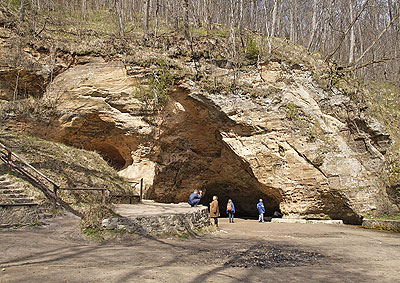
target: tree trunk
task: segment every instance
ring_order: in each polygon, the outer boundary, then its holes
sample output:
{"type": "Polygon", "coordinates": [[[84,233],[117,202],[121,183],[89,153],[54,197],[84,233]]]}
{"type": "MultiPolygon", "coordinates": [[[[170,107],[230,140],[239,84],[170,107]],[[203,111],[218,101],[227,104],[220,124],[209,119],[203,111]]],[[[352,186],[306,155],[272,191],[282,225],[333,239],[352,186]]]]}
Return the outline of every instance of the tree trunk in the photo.
{"type": "Polygon", "coordinates": [[[311,32],[308,45],[308,49],[310,50],[313,42],[314,40],[315,35],[317,28],[317,8],[318,0],[314,0],[313,3],[313,12],[312,21],[311,32]]]}
{"type": "Polygon", "coordinates": [[[207,0],[206,3],[207,8],[206,6],[207,12],[206,10],[207,18],[207,28],[209,31],[212,30],[212,14],[211,10],[212,12],[211,6],[212,2],[211,0],[207,0]]]}
{"type": "Polygon", "coordinates": [[[156,0],[156,4],[154,5],[156,5],[155,16],[156,20],[155,25],[155,32],[154,36],[157,37],[158,31],[159,15],[159,0],[156,0]]]}
{"type": "Polygon", "coordinates": [[[20,19],[23,23],[25,20],[25,12],[26,14],[25,7],[25,0],[21,0],[20,15],[20,19]]]}
{"type": "Polygon", "coordinates": [[[243,0],[239,0],[239,29],[238,27],[239,31],[239,35],[242,36],[243,22],[243,0]]]}
{"type": "Polygon", "coordinates": [[[292,42],[296,42],[295,28],[296,24],[295,15],[295,11],[297,10],[296,5],[297,7],[297,0],[291,0],[290,15],[290,39],[292,42]]]}
{"type": "Polygon", "coordinates": [[[230,37],[232,45],[232,58],[235,63],[236,61],[236,45],[235,26],[235,10],[234,1],[236,0],[231,0],[230,3],[231,8],[230,30],[230,37]]]}
{"type": "Polygon", "coordinates": [[[146,2],[144,8],[144,39],[147,41],[149,38],[149,20],[150,4],[150,0],[146,0],[146,2]]]}
{"type": "MultiPolygon", "coordinates": [[[[348,63],[350,64],[353,62],[354,58],[355,40],[355,33],[354,26],[352,26],[350,31],[350,35],[349,52],[349,59],[348,63]]],[[[351,22],[353,22],[354,18],[353,11],[353,0],[348,0],[349,7],[350,21],[351,22]]]]}
{"type": "Polygon", "coordinates": [[[191,41],[189,29],[189,5],[188,1],[190,0],[183,0],[184,12],[184,33],[185,39],[188,44],[191,44],[191,41]]]}
{"type": "Polygon", "coordinates": [[[272,38],[274,35],[275,37],[276,31],[276,26],[278,10],[278,1],[280,0],[274,0],[274,5],[272,15],[271,33],[272,38]]]}
{"type": "Polygon", "coordinates": [[[268,54],[271,55],[272,51],[272,47],[270,37],[268,21],[267,1],[268,0],[264,0],[264,4],[265,22],[265,30],[268,46],[268,54]]]}
{"type": "Polygon", "coordinates": [[[86,0],[81,0],[81,8],[82,18],[85,19],[86,19],[86,7],[87,5],[86,0]]]}
{"type": "Polygon", "coordinates": [[[115,4],[117,12],[119,27],[119,32],[120,36],[123,36],[124,31],[123,27],[122,16],[120,4],[120,0],[115,0],[115,4]]]}

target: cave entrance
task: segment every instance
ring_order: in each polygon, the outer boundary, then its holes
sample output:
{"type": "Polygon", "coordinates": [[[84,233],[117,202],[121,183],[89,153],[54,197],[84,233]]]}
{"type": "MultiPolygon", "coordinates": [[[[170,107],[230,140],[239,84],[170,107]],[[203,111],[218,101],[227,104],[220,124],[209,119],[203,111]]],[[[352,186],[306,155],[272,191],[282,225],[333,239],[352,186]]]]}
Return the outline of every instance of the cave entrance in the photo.
{"type": "Polygon", "coordinates": [[[204,195],[200,203],[203,205],[208,206],[212,201],[214,195],[218,196],[219,208],[221,216],[227,216],[226,207],[228,199],[232,199],[235,206],[235,216],[242,217],[258,217],[258,213],[256,206],[260,198],[262,199],[266,210],[264,216],[273,216],[274,212],[276,211],[280,212],[279,205],[279,201],[275,197],[262,192],[261,188],[250,186],[239,186],[236,184],[218,184],[214,183],[205,186],[204,195]]]}
{"type": "Polygon", "coordinates": [[[86,148],[89,150],[97,151],[110,166],[117,170],[121,170],[125,167],[126,161],[120,153],[117,148],[114,147],[114,146],[107,143],[93,143],[95,144],[91,144],[86,148]]]}

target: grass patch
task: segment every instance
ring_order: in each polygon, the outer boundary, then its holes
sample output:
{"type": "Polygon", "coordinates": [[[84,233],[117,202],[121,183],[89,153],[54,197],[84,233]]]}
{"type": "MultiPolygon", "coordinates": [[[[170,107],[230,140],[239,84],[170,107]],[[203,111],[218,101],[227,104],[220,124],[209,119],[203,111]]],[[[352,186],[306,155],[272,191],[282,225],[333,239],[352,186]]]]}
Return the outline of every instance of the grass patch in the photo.
{"type": "Polygon", "coordinates": [[[375,216],[367,217],[367,219],[376,220],[387,220],[400,221],[400,215],[385,215],[381,216],[375,216]]]}
{"type": "MultiPolygon", "coordinates": [[[[102,159],[98,153],[75,148],[29,136],[19,133],[15,133],[10,130],[6,131],[0,127],[0,141],[11,149],[18,155],[41,172],[53,180],[61,187],[95,187],[106,188],[111,194],[132,194],[131,190],[131,186],[118,176],[116,170],[109,166],[106,161],[102,159]]],[[[108,207],[101,206],[101,191],[75,191],[61,190],[58,195],[75,209],[83,213],[82,226],[83,229],[94,227],[101,228],[101,221],[107,216],[113,213],[108,207]]],[[[36,201],[44,203],[48,201],[40,191],[28,182],[23,180],[16,172],[8,170],[5,164],[0,164],[0,172],[5,174],[9,171],[9,177],[19,183],[20,187],[25,187],[28,195],[35,197],[36,201]]]]}

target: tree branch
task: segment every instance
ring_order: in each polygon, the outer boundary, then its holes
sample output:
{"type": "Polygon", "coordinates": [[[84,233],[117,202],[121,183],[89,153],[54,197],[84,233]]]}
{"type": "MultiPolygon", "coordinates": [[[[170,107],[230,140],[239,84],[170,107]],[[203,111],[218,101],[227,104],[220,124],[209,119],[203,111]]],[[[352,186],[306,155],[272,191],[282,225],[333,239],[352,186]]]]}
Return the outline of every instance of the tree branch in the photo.
{"type": "Polygon", "coordinates": [[[339,72],[343,73],[344,72],[351,72],[368,66],[371,65],[388,61],[395,60],[399,59],[400,57],[396,57],[392,58],[384,58],[376,60],[372,60],[368,62],[364,63],[363,64],[349,67],[346,67],[339,71],[339,72]]]}
{"type": "Polygon", "coordinates": [[[393,18],[390,22],[382,31],[375,40],[363,53],[354,63],[354,65],[355,65],[363,59],[363,58],[370,50],[380,39],[383,35],[394,22],[399,18],[400,14],[393,18]]]}
{"type": "Polygon", "coordinates": [[[366,0],[366,1],[360,10],[355,17],[352,22],[343,34],[339,41],[339,42],[332,52],[331,52],[326,56],[325,60],[326,62],[330,60],[331,58],[336,52],[340,47],[344,40],[346,36],[354,25],[355,23],[361,15],[365,8],[369,0],[366,0]]]}

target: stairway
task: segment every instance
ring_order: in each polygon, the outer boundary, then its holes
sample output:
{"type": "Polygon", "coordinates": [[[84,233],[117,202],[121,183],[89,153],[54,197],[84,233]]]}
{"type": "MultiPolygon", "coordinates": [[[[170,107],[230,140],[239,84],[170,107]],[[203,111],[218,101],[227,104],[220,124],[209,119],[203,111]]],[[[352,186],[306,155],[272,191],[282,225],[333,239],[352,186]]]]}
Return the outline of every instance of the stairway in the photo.
{"type": "Polygon", "coordinates": [[[2,175],[1,177],[0,175],[0,206],[32,206],[39,205],[33,201],[35,200],[34,199],[29,197],[25,194],[24,190],[12,183],[6,175],[2,175]]]}
{"type": "Polygon", "coordinates": [[[7,175],[0,175],[0,227],[8,227],[24,225],[35,224],[39,223],[44,217],[43,213],[37,202],[35,202],[33,198],[27,196],[24,190],[16,184],[12,182],[7,175]]]}

